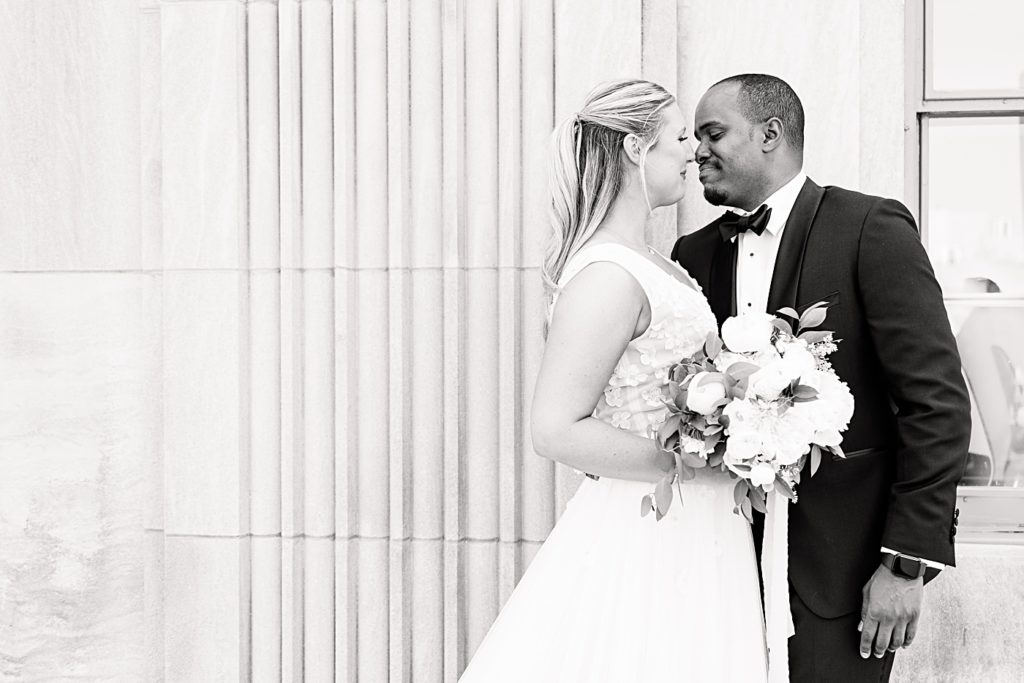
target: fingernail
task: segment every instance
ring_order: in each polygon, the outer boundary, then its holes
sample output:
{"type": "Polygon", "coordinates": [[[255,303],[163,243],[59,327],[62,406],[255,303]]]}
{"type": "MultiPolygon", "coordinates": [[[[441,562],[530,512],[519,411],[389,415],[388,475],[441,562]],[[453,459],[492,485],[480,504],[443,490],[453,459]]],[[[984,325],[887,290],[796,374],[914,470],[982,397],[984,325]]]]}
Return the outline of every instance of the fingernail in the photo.
{"type": "Polygon", "coordinates": [[[863,628],[863,621],[860,621],[858,624],[857,628],[858,632],[861,632],[863,628]]]}
{"type": "Polygon", "coordinates": [[[870,656],[868,652],[861,651],[860,655],[863,659],[867,659],[870,656]]]}

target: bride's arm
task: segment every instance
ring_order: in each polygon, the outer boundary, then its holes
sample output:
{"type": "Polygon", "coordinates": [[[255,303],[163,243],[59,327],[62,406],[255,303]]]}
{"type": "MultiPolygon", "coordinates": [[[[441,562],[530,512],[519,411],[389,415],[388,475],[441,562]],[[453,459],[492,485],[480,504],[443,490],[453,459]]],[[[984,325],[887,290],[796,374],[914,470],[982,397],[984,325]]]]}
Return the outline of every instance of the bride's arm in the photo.
{"type": "Polygon", "coordinates": [[[614,427],[591,416],[616,365],[636,331],[647,306],[646,296],[634,278],[616,264],[599,262],[588,266],[573,278],[561,294],[554,310],[536,386],[531,419],[534,450],[539,454],[587,473],[614,478],[656,482],[674,465],[672,457],[662,451],[655,441],[614,427]]]}

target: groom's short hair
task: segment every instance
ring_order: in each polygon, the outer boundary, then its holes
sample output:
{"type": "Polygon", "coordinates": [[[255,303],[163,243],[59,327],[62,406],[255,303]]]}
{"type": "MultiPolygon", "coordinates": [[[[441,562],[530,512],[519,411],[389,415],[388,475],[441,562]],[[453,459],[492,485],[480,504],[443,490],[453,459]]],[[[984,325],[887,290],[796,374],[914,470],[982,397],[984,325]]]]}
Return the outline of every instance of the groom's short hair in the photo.
{"type": "Polygon", "coordinates": [[[760,123],[772,118],[778,118],[783,124],[786,138],[796,151],[802,152],[804,141],[804,113],[801,101],[792,88],[780,78],[764,74],[739,74],[724,79],[715,84],[737,83],[739,87],[738,101],[745,119],[754,123],[760,123]]]}

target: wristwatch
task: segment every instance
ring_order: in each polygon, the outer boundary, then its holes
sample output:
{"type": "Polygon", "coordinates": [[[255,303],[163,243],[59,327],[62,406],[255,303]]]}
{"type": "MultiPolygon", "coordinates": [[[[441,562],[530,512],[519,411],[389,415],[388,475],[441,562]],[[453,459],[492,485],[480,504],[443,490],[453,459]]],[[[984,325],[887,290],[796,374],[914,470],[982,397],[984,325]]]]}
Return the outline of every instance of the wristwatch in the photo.
{"type": "Polygon", "coordinates": [[[900,554],[892,554],[883,552],[881,561],[883,565],[895,574],[900,577],[911,580],[923,577],[925,573],[926,567],[925,563],[919,559],[900,554]]]}

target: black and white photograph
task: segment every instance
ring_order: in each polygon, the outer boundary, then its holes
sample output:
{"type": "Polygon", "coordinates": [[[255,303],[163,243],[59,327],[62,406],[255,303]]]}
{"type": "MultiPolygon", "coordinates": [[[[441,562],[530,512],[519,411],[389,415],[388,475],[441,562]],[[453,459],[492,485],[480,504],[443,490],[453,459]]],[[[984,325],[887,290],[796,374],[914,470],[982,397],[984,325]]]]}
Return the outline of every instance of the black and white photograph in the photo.
{"type": "Polygon", "coordinates": [[[307,683],[955,683],[1024,681],[1024,248],[1024,2],[1015,0],[0,0],[0,682],[307,683]]]}

